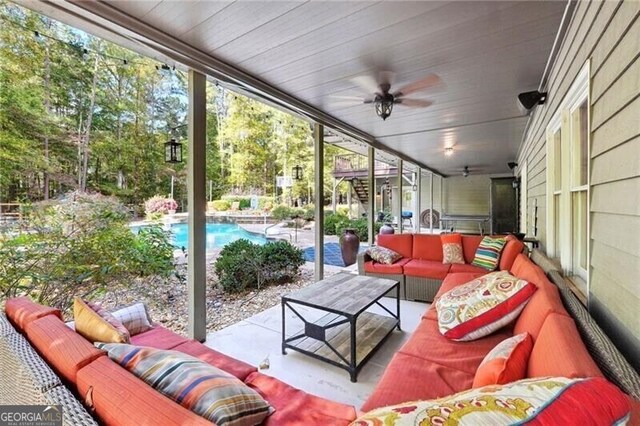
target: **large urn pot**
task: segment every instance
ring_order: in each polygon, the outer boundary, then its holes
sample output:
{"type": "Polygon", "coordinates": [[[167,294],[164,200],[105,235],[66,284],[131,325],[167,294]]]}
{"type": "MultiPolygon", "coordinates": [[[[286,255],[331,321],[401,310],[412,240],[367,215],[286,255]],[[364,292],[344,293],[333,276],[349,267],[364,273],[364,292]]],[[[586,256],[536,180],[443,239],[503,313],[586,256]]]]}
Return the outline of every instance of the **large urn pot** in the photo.
{"type": "Polygon", "coordinates": [[[386,223],[380,228],[379,233],[380,234],[393,234],[395,233],[395,229],[393,227],[390,223],[386,223]]]}
{"type": "Polygon", "coordinates": [[[340,243],[342,258],[345,266],[349,266],[356,263],[359,249],[360,241],[358,237],[355,232],[355,230],[351,228],[344,229],[344,234],[341,236],[340,243]]]}

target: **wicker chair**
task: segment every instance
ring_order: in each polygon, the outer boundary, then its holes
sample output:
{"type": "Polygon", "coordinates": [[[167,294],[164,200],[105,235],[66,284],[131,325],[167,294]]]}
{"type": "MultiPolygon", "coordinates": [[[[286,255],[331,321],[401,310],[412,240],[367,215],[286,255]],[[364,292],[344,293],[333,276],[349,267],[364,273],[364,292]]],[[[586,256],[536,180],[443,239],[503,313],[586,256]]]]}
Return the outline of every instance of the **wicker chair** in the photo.
{"type": "Polygon", "coordinates": [[[97,425],[96,421],[91,417],[84,407],[64,385],[52,370],[40,357],[30,345],[27,340],[14,329],[7,319],[4,313],[0,313],[0,378],[0,405],[61,405],[63,410],[63,425],[97,425]]]}

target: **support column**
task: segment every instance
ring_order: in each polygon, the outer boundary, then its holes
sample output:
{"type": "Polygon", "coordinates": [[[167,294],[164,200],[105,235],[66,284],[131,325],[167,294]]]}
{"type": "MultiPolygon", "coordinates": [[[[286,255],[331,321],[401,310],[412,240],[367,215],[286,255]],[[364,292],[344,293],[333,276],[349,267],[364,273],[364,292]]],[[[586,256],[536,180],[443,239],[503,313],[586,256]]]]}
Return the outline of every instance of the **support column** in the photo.
{"type": "Polygon", "coordinates": [[[323,204],[324,186],[324,126],[316,123],[314,127],[314,170],[315,214],[315,272],[314,277],[316,282],[322,280],[324,275],[324,208],[323,204]]]}
{"type": "Polygon", "coordinates": [[[353,218],[352,215],[352,199],[353,185],[353,181],[348,181],[348,182],[347,203],[349,211],[348,212],[348,216],[351,220],[353,218]]]}
{"type": "Polygon", "coordinates": [[[433,227],[434,215],[433,210],[434,206],[433,203],[433,199],[434,183],[433,185],[434,174],[430,172],[430,208],[429,206],[430,212],[430,233],[433,234],[433,227]]]}
{"type": "Polygon", "coordinates": [[[417,175],[415,185],[416,183],[416,191],[414,195],[414,233],[420,233],[420,222],[421,204],[422,182],[422,169],[418,167],[417,171],[417,175]]]}
{"type": "Polygon", "coordinates": [[[397,167],[398,175],[396,204],[398,207],[398,233],[402,235],[403,229],[402,213],[403,195],[402,189],[403,185],[403,160],[398,158],[397,162],[398,166],[397,167]]]}
{"type": "Polygon", "coordinates": [[[188,139],[187,180],[188,193],[187,197],[189,213],[188,218],[188,277],[187,281],[188,297],[188,333],[189,337],[202,342],[206,340],[206,76],[190,69],[188,76],[188,139]]]}
{"type": "Polygon", "coordinates": [[[337,180],[334,176],[333,178],[332,191],[332,211],[335,215],[336,212],[337,202],[337,180]]]}
{"type": "Polygon", "coordinates": [[[368,150],[367,164],[368,176],[367,181],[369,198],[367,206],[368,236],[368,242],[371,247],[375,242],[375,219],[376,221],[375,213],[376,194],[375,181],[375,149],[369,145],[368,150]]]}

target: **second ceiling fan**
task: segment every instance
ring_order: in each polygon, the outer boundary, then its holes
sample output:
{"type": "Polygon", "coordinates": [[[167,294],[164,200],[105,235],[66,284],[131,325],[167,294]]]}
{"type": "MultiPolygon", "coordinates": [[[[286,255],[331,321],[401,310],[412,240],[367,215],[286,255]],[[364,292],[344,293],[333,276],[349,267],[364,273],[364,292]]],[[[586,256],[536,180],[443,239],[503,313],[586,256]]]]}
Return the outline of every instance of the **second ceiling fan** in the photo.
{"type": "Polygon", "coordinates": [[[407,98],[408,95],[436,86],[440,85],[441,80],[436,74],[431,74],[417,81],[407,84],[396,90],[392,90],[392,84],[396,73],[389,71],[383,71],[378,73],[377,79],[370,75],[364,75],[352,78],[350,81],[368,93],[370,95],[364,98],[355,96],[332,96],[342,104],[347,103],[351,105],[360,103],[365,104],[374,104],[376,114],[384,120],[391,115],[394,105],[398,104],[413,108],[424,108],[432,105],[432,101],[421,99],[407,98]]]}

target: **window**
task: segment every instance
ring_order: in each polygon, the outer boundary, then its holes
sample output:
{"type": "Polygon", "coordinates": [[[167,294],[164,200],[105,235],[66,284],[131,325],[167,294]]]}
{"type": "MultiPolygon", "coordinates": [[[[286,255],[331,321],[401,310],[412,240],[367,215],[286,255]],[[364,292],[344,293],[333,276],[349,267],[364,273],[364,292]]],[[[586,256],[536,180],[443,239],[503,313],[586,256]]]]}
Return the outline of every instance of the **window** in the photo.
{"type": "Polygon", "coordinates": [[[547,128],[547,250],[548,254],[559,259],[566,274],[571,277],[580,291],[587,295],[589,251],[589,160],[590,156],[589,115],[589,64],[587,63],[576,79],[547,128]]]}

